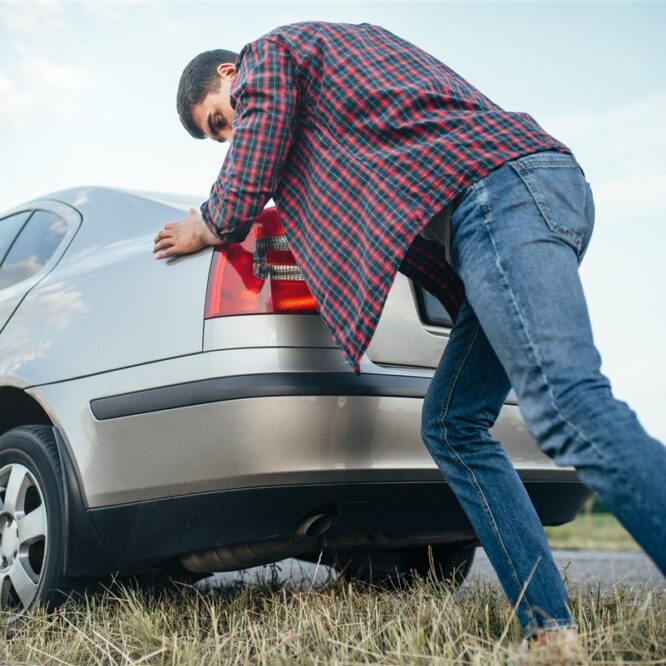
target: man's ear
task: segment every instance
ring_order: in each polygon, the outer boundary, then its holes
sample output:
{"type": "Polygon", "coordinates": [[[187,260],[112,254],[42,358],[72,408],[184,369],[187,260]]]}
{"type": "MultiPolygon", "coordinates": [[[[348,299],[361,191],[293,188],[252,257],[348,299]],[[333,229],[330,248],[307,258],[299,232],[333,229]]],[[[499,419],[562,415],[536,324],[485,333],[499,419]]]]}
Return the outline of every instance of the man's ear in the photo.
{"type": "Polygon", "coordinates": [[[217,68],[217,73],[220,78],[229,80],[233,79],[236,75],[236,69],[234,64],[230,63],[220,63],[217,68]]]}

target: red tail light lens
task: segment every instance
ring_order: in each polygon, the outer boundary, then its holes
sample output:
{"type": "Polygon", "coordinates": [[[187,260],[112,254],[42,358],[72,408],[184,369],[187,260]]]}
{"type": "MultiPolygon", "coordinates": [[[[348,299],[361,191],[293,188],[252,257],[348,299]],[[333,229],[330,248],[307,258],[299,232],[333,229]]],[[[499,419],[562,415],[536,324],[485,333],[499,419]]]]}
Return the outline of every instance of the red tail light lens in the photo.
{"type": "Polygon", "coordinates": [[[275,208],[265,209],[256,220],[244,241],[214,249],[208,282],[204,318],[246,314],[293,313],[318,313],[316,304],[289,249],[275,208]]]}

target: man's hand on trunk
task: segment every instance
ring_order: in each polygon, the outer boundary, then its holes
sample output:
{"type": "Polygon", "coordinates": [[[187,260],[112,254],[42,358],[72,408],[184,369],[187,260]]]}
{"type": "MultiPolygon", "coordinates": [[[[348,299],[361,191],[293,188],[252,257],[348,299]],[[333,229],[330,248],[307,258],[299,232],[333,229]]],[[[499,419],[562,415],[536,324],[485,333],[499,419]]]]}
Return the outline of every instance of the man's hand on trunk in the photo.
{"type": "Polygon", "coordinates": [[[203,221],[199,212],[191,207],[189,216],[183,219],[166,224],[162,230],[155,236],[153,252],[156,259],[161,259],[176,255],[195,253],[208,245],[222,245],[220,239],[211,232],[203,221]]]}

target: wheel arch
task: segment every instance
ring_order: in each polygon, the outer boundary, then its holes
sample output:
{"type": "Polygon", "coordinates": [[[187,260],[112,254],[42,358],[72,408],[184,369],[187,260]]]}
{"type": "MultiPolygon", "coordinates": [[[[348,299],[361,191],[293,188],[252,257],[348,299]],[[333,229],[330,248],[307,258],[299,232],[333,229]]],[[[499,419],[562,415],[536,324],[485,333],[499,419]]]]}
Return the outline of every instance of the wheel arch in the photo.
{"type": "Polygon", "coordinates": [[[62,469],[64,494],[63,501],[63,515],[65,536],[64,575],[72,578],[101,576],[118,571],[118,565],[109,555],[92,522],[88,516],[78,475],[64,438],[44,407],[35,397],[15,386],[0,386],[0,435],[20,426],[35,425],[45,425],[52,428],[62,469]]]}
{"type": "Polygon", "coordinates": [[[43,407],[35,398],[16,386],[0,386],[0,435],[15,427],[23,425],[53,425],[52,421],[43,407]]]}

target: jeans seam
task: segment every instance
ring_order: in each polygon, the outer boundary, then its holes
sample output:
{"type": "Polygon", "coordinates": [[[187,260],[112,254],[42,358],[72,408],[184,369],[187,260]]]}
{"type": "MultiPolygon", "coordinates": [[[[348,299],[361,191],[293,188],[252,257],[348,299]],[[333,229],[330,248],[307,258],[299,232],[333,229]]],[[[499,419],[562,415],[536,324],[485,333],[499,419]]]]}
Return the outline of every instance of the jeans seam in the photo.
{"type": "Polygon", "coordinates": [[[516,164],[519,168],[524,169],[537,168],[542,165],[546,165],[564,168],[575,166],[581,168],[576,159],[572,154],[559,152],[553,153],[549,151],[540,151],[542,152],[532,153],[509,161],[512,164],[516,164]]]}
{"type": "Polygon", "coordinates": [[[454,378],[447,393],[444,410],[439,420],[440,430],[442,434],[442,438],[450,452],[450,453],[467,472],[468,476],[482,503],[485,512],[490,519],[492,523],[493,530],[509,565],[516,585],[518,586],[519,593],[522,588],[519,577],[509,553],[505,545],[491,509],[472,469],[467,466],[450,442],[448,438],[448,431],[445,422],[449,409],[452,396],[463,368],[478,337],[480,326],[477,322],[475,332],[456,371],[454,378]]]}
{"type": "MultiPolygon", "coordinates": [[[[503,282],[505,288],[509,295],[522,330],[528,344],[529,349],[536,363],[536,367],[541,375],[542,385],[547,391],[550,398],[550,404],[556,415],[564,425],[568,427],[578,436],[583,440],[589,443],[597,453],[601,459],[605,459],[603,452],[599,449],[591,438],[585,436],[583,432],[566,418],[557,405],[553,394],[551,385],[545,372],[539,355],[529,333],[523,316],[514,292],[509,285],[493,236],[492,232],[488,224],[487,216],[484,213],[483,220],[483,224],[495,255],[495,262],[503,282]]],[[[489,199],[486,195],[488,213],[490,214],[490,206],[489,199]]],[[[484,187],[482,183],[480,182],[476,184],[480,187],[484,187]]]]}
{"type": "Polygon", "coordinates": [[[546,166],[550,168],[578,168],[578,166],[568,161],[565,162],[555,161],[548,159],[544,159],[542,160],[535,160],[527,163],[516,160],[511,161],[510,163],[512,167],[522,170],[529,170],[546,166]]]}

